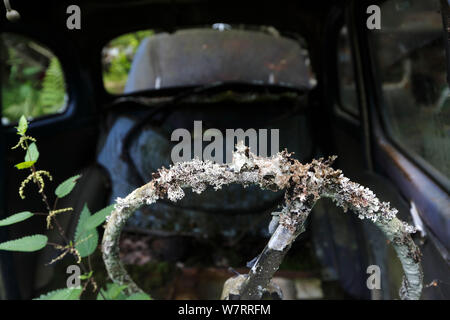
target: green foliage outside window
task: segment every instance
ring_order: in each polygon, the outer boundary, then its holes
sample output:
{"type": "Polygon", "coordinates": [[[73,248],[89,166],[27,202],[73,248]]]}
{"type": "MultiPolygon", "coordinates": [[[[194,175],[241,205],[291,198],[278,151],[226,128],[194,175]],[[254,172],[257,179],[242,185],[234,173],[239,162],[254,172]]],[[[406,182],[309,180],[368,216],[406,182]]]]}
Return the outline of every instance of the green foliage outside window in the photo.
{"type": "Polygon", "coordinates": [[[145,30],[123,35],[111,41],[103,50],[103,78],[105,87],[109,93],[119,94],[123,92],[128,76],[128,74],[131,68],[132,61],[138,47],[142,40],[154,34],[153,30],[145,30]]]}
{"type": "Polygon", "coordinates": [[[16,123],[23,114],[28,118],[35,118],[60,112],[65,107],[66,93],[66,88],[64,76],[61,66],[57,58],[44,47],[29,39],[21,36],[10,34],[2,34],[2,50],[3,62],[1,67],[2,83],[2,116],[8,123],[16,123]]]}

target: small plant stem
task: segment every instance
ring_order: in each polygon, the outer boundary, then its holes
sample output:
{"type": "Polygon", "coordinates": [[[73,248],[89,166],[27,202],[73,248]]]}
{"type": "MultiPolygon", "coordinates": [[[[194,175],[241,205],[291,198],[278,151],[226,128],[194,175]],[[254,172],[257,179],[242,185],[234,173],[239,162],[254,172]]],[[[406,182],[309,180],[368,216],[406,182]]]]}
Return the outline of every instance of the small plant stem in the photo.
{"type": "Polygon", "coordinates": [[[58,201],[59,198],[57,196],[54,202],[53,210],[56,210],[58,201]]]}
{"type": "MultiPolygon", "coordinates": [[[[81,260],[79,263],[77,254],[73,252],[73,248],[70,241],[66,236],[64,230],[54,215],[52,220],[53,220],[57,227],[59,236],[63,239],[64,245],[59,244],[51,242],[47,242],[47,245],[53,246],[55,248],[64,250],[68,250],[73,256],[78,264],[85,274],[92,272],[92,267],[91,263],[90,256],[88,256],[88,265],[89,271],[81,260]]],[[[33,214],[41,216],[46,216],[50,215],[52,210],[45,192],[44,189],[44,185],[38,179],[34,178],[34,182],[38,185],[40,191],[39,193],[43,201],[48,212],[45,213],[39,212],[33,214]]],[[[91,276],[85,284],[82,291],[84,291],[89,283],[92,283],[93,287],[99,289],[100,294],[104,300],[108,300],[106,298],[99,288],[93,276],[91,276]]],[[[57,207],[59,197],[56,197],[53,206],[53,211],[55,211],[57,207]]],[[[37,170],[34,164],[30,167],[32,174],[36,174],[37,170]]],[[[26,153],[29,147],[27,140],[25,138],[26,153]]],[[[5,4],[8,8],[9,4],[9,1],[5,1],[5,4]]],[[[67,253],[63,253],[64,255],[67,253]]]]}
{"type": "Polygon", "coordinates": [[[48,216],[48,213],[37,212],[33,212],[34,215],[43,216],[48,216]]]}

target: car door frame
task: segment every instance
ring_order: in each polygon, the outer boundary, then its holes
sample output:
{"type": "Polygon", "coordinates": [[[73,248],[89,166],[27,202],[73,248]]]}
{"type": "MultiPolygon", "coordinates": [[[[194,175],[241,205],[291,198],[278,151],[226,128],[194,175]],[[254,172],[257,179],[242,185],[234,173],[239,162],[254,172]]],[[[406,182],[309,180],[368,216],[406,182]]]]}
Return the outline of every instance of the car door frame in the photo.
{"type": "MultiPolygon", "coordinates": [[[[436,178],[436,170],[412,157],[389,136],[383,123],[381,112],[384,103],[381,97],[381,89],[377,81],[373,53],[368,40],[366,22],[368,16],[366,10],[374,1],[353,1],[352,10],[352,20],[355,25],[355,39],[357,51],[355,57],[362,76],[359,80],[362,91],[362,109],[368,113],[368,123],[370,127],[370,148],[375,169],[382,172],[390,178],[405,197],[416,205],[420,217],[428,231],[430,238],[438,249],[443,258],[448,262],[449,258],[450,234],[446,228],[449,224],[449,212],[450,204],[449,191],[445,183],[436,178]],[[446,221],[446,225],[441,223],[446,221]]],[[[375,1],[378,5],[383,1],[375,1]]]]}

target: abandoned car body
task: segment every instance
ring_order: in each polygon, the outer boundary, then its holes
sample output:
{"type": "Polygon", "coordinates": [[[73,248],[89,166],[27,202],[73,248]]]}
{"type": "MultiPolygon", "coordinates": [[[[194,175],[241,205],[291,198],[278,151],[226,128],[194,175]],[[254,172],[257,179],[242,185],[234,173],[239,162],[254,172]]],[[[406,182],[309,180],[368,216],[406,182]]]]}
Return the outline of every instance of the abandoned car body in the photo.
{"type": "MultiPolygon", "coordinates": [[[[28,116],[30,132],[39,146],[41,167],[51,169],[55,183],[82,172],[70,199],[62,198],[58,205],[74,208],[73,214],[58,217],[68,236],[73,236],[84,203],[95,212],[154,179],[159,168],[197,157],[223,164],[231,163],[232,146],[243,136],[251,152],[269,156],[286,149],[302,164],[337,154],[336,167],[352,180],[368,188],[399,211],[398,216],[419,230],[411,236],[421,252],[424,281],[421,299],[448,299],[450,295],[449,251],[450,247],[450,117],[448,75],[449,66],[447,25],[448,5],[445,1],[395,0],[375,1],[382,16],[380,29],[367,27],[369,1],[303,1],[259,2],[258,7],[231,2],[211,4],[205,1],[127,1],[78,1],[81,14],[80,30],[66,27],[68,1],[13,4],[21,19],[15,22],[0,20],[2,108],[0,186],[0,221],[13,213],[42,207],[42,200],[31,196],[22,201],[17,192],[24,177],[14,167],[19,157],[11,148],[16,144],[16,125],[20,112],[28,116]],[[42,83],[51,83],[61,91],[31,101],[36,88],[25,85],[29,77],[39,82],[39,91],[48,92],[42,83]],[[49,69],[60,76],[63,84],[46,76],[49,69]],[[252,139],[251,132],[264,134],[252,139]]],[[[195,270],[213,269],[216,276],[229,266],[241,270],[251,258],[259,254],[271,235],[267,227],[284,199],[282,192],[232,184],[218,191],[207,189],[201,195],[185,189],[185,197],[174,204],[166,199],[141,208],[126,222],[122,251],[126,243],[145,242],[145,262],[166,262],[187,277],[195,270]]],[[[402,282],[402,269],[392,247],[373,225],[335,207],[331,200],[318,200],[305,223],[306,231],[298,237],[279,272],[285,298],[324,298],[397,299],[402,282]],[[367,281],[372,266],[380,267],[380,286],[370,287],[367,281]],[[313,282],[314,289],[300,290],[313,282]]],[[[63,266],[71,257],[50,266],[44,265],[59,255],[51,246],[32,254],[0,252],[0,298],[30,298],[65,283],[63,266]]],[[[34,218],[21,224],[0,229],[0,243],[28,232],[40,232],[57,241],[56,228],[48,230],[34,218]]],[[[140,286],[159,298],[219,298],[221,290],[207,289],[185,293],[176,283],[171,294],[159,288],[140,286]]],[[[231,274],[221,277],[222,284],[231,274]]]]}

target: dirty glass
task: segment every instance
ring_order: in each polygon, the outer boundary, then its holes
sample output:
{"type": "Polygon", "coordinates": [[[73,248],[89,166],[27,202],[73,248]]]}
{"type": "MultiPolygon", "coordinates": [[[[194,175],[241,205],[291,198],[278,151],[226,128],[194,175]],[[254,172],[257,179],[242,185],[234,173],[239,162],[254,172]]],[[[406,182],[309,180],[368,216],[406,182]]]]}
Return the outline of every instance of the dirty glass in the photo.
{"type": "Polygon", "coordinates": [[[339,88],[340,107],[346,111],[358,117],[359,111],[357,97],[353,63],[349,36],[347,27],[343,26],[339,32],[338,45],[337,67],[339,88]]]}
{"type": "Polygon", "coordinates": [[[57,57],[47,48],[41,44],[29,38],[20,35],[9,33],[4,33],[0,35],[0,62],[2,117],[2,123],[6,125],[14,123],[24,114],[30,120],[43,116],[61,113],[65,111],[67,103],[66,87],[64,75],[57,57]]]}
{"type": "Polygon", "coordinates": [[[115,94],[136,92],[143,90],[204,85],[220,82],[235,82],[289,86],[308,90],[315,86],[316,80],[311,69],[308,53],[297,40],[257,30],[237,29],[220,29],[206,28],[184,29],[171,33],[163,32],[141,31],[124,35],[114,39],[104,47],[102,57],[104,86],[108,92],[115,94]]]}
{"type": "Polygon", "coordinates": [[[392,138],[408,152],[423,159],[447,177],[450,177],[450,102],[449,95],[450,91],[446,79],[447,74],[446,69],[445,41],[439,0],[414,0],[410,1],[398,0],[386,1],[381,7],[381,29],[370,31],[370,38],[376,59],[378,76],[381,82],[385,123],[392,138]]]}

